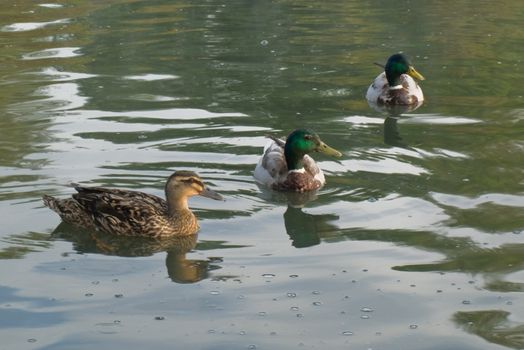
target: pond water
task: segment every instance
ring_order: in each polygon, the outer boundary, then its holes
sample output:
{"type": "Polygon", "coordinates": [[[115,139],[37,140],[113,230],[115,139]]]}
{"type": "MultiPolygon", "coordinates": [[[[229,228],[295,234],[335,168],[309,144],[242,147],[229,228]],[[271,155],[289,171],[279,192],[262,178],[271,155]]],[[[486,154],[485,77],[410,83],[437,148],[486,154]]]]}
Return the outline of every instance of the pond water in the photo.
{"type": "Polygon", "coordinates": [[[9,0],[3,3],[0,19],[1,60],[0,137],[0,335],[4,349],[455,349],[524,349],[524,63],[524,5],[520,2],[307,1],[303,0],[245,1],[171,1],[167,0],[42,2],[9,0]],[[202,224],[198,237],[157,242],[107,237],[66,225],[40,201],[43,193],[64,197],[72,193],[69,182],[135,189],[162,196],[165,179],[177,168],[196,171],[227,200],[223,203],[199,197],[189,200],[202,224]],[[327,185],[305,201],[257,187],[251,175],[269,135],[285,136],[296,127],[309,127],[344,155],[339,160],[313,154],[326,173],[327,185]],[[367,105],[365,91],[389,54],[403,50],[427,80],[421,83],[427,100],[420,108],[394,118],[367,105]]]}

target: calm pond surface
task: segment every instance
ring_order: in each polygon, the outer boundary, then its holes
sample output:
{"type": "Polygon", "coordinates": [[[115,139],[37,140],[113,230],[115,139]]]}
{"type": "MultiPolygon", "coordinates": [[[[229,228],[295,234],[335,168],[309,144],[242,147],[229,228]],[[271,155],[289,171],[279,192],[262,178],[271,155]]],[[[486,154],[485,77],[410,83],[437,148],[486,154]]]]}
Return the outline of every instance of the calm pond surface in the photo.
{"type": "Polygon", "coordinates": [[[95,1],[66,0],[58,3],[24,0],[3,2],[0,23],[1,56],[0,137],[0,334],[3,349],[264,349],[524,349],[524,26],[524,4],[519,1],[444,2],[386,1],[247,1],[189,0],[95,1]],[[202,224],[198,237],[158,242],[120,240],[64,225],[40,200],[43,193],[64,197],[72,193],[69,182],[131,188],[163,196],[164,180],[177,168],[196,171],[227,200],[222,203],[199,197],[189,200],[202,224]],[[344,155],[338,160],[314,154],[326,173],[328,184],[311,198],[295,198],[258,188],[251,175],[269,133],[283,137],[296,127],[310,127],[344,155]],[[424,105],[395,119],[367,105],[364,92],[380,70],[373,62],[384,62],[391,53],[405,51],[427,80],[421,83],[427,100],[424,105]]]}

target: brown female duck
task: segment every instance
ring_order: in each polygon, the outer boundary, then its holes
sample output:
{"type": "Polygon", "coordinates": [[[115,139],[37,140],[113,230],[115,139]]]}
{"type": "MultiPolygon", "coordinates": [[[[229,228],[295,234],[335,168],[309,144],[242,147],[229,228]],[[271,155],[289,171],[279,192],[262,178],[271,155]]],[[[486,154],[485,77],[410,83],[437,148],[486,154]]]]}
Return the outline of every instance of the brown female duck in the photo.
{"type": "Polygon", "coordinates": [[[85,228],[97,230],[112,234],[120,235],[150,237],[158,237],[181,236],[194,234],[198,231],[199,227],[196,217],[188,207],[188,198],[195,195],[199,195],[217,200],[223,200],[222,196],[206,187],[200,177],[195,172],[182,170],[174,172],[168,179],[165,186],[166,200],[156,196],[136,191],[115,189],[100,187],[85,187],[74,184],[74,188],[78,193],[73,194],[71,198],[59,199],[46,195],[42,196],[45,205],[60,215],[64,221],[85,228]]]}

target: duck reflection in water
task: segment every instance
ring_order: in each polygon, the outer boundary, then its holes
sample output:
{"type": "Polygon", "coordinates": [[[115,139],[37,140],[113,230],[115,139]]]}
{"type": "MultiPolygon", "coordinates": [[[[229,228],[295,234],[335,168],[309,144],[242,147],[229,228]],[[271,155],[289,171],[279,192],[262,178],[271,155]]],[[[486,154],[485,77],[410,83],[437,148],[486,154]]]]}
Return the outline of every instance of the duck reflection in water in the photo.
{"type": "Polygon", "coordinates": [[[290,239],[293,246],[297,248],[302,248],[320,244],[321,238],[326,236],[333,232],[338,230],[337,226],[331,223],[339,219],[338,215],[330,214],[310,214],[303,211],[303,207],[306,203],[318,198],[315,191],[307,193],[285,193],[288,200],[288,206],[286,212],[283,214],[286,231],[290,239]]]}
{"type": "Polygon", "coordinates": [[[391,146],[407,148],[409,146],[405,143],[400,135],[397,122],[401,118],[403,114],[412,112],[419,108],[422,104],[422,102],[412,105],[391,105],[379,104],[369,101],[368,100],[368,105],[374,110],[387,115],[386,119],[384,121],[384,143],[391,146]]]}
{"type": "Polygon", "coordinates": [[[163,251],[167,253],[165,261],[168,275],[173,282],[180,283],[194,283],[210,277],[210,271],[220,269],[220,266],[212,263],[219,261],[215,258],[207,260],[203,260],[187,259],[186,254],[192,250],[197,246],[197,235],[177,236],[167,238],[159,239],[144,237],[125,237],[113,235],[109,235],[96,231],[92,231],[84,229],[80,229],[70,224],[62,222],[52,233],[53,237],[66,240],[72,242],[75,250],[80,253],[93,253],[126,257],[143,257],[150,256],[163,251]]]}

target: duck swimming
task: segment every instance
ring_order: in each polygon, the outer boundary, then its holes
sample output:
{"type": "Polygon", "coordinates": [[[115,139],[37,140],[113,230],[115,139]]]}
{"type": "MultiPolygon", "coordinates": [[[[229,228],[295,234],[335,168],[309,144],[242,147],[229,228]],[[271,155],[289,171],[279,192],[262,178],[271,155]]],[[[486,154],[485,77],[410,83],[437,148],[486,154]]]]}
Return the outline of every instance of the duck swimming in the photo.
{"type": "Polygon", "coordinates": [[[368,89],[366,94],[366,98],[369,102],[381,105],[417,105],[421,104],[424,98],[421,88],[413,78],[420,80],[426,79],[410,64],[408,59],[402,54],[393,54],[388,60],[384,68],[385,71],[378,75],[368,89]]]}
{"type": "Polygon", "coordinates": [[[315,190],[321,187],[325,184],[325,178],[322,171],[315,162],[308,154],[312,152],[319,152],[336,157],[340,157],[341,153],[325,144],[316,133],[307,129],[298,129],[291,132],[285,141],[271,136],[267,136],[272,140],[265,146],[263,155],[260,159],[254,171],[254,177],[258,182],[275,190],[301,192],[315,190]]]}
{"type": "Polygon", "coordinates": [[[157,196],[136,191],[98,187],[85,187],[76,184],[72,184],[78,193],[73,194],[71,198],[59,199],[46,195],[42,196],[45,205],[60,215],[63,221],[88,229],[94,229],[108,233],[118,235],[152,237],[184,236],[194,234],[198,231],[199,227],[196,217],[188,207],[188,198],[195,195],[199,195],[217,200],[223,200],[222,196],[206,187],[200,177],[195,173],[191,171],[180,170],[173,173],[168,179],[165,186],[165,200],[157,196]]]}

